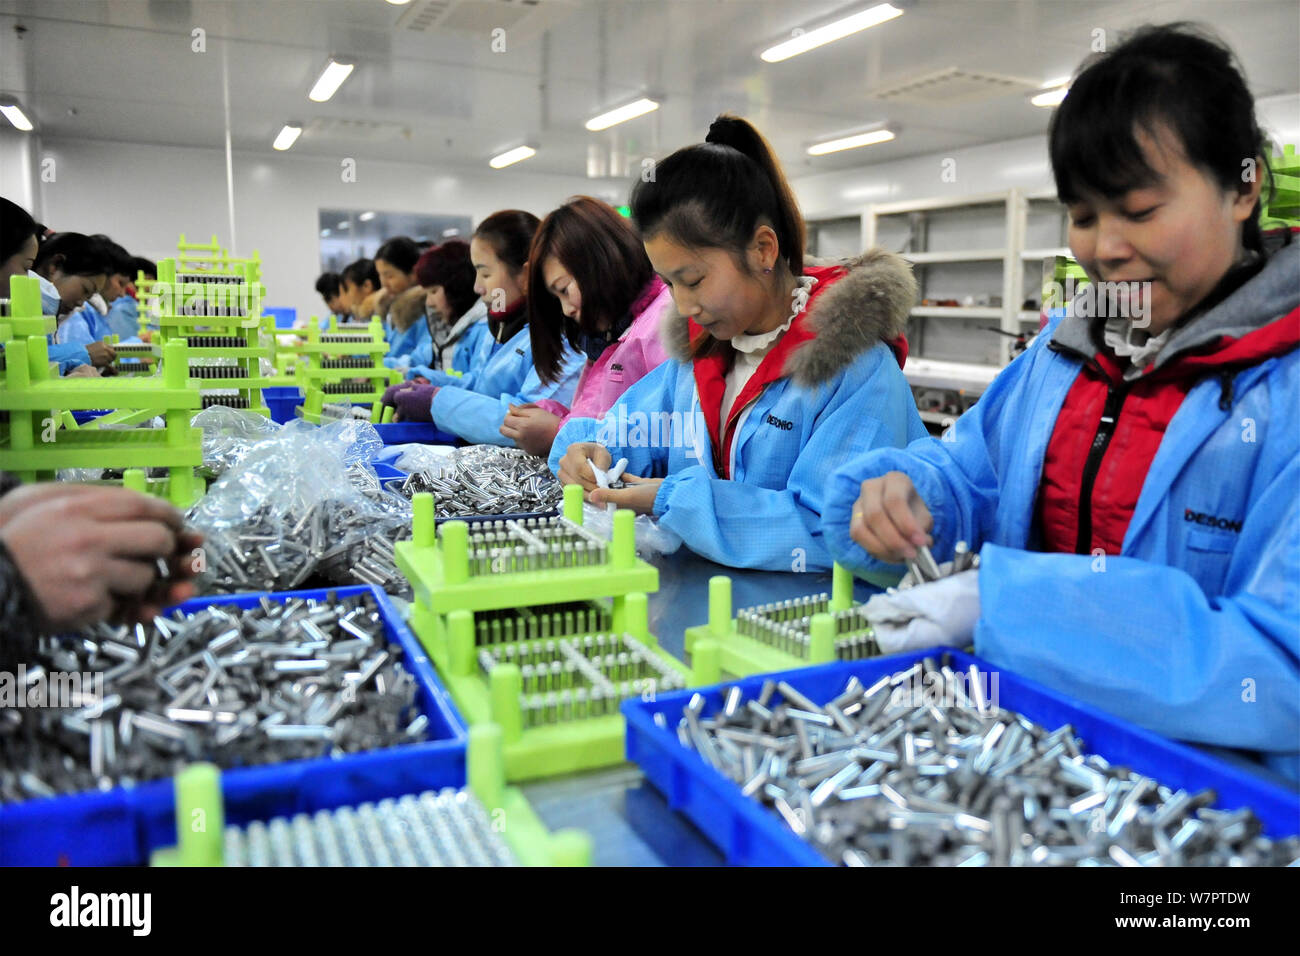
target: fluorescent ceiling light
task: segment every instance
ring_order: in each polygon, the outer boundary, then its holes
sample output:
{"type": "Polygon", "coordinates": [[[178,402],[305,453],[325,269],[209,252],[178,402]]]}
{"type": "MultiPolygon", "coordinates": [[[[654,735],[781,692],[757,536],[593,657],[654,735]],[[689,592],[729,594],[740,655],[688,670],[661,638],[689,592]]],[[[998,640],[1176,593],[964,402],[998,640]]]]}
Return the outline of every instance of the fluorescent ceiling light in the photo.
{"type": "Polygon", "coordinates": [[[350,223],[347,221],[341,221],[337,224],[337,228],[341,229],[345,229],[350,228],[350,223]]]}
{"type": "Polygon", "coordinates": [[[807,148],[808,155],[816,156],[885,142],[895,139],[895,134],[886,128],[835,139],[815,144],[807,148]]]}
{"type": "Polygon", "coordinates": [[[775,45],[763,51],[760,55],[765,62],[779,62],[877,25],[902,15],[904,11],[887,3],[882,3],[775,45]]]}
{"type": "Polygon", "coordinates": [[[331,59],[329,63],[309,93],[309,99],[315,102],[326,102],[331,98],[354,69],[354,64],[346,63],[340,63],[331,59]]]}
{"type": "Polygon", "coordinates": [[[1041,92],[1033,96],[1030,101],[1032,105],[1045,108],[1053,108],[1059,105],[1064,99],[1069,90],[1068,84],[1059,86],[1059,87],[1041,92]]]}
{"type": "Polygon", "coordinates": [[[10,103],[0,106],[0,111],[13,126],[17,129],[24,132],[33,130],[33,125],[24,113],[17,103],[10,103]]]}
{"type": "Polygon", "coordinates": [[[331,235],[331,230],[327,228],[321,230],[320,235],[323,237],[327,237],[331,235]]]}
{"type": "Polygon", "coordinates": [[[400,6],[408,4],[411,0],[386,0],[390,5],[400,6]]]}
{"type": "Polygon", "coordinates": [[[302,131],[301,125],[285,125],[277,135],[273,143],[273,148],[280,151],[287,150],[293,146],[302,131]]]}
{"type": "Polygon", "coordinates": [[[364,211],[358,217],[361,222],[366,222],[374,219],[377,214],[373,211],[364,211]]]}
{"type": "Polygon", "coordinates": [[[441,234],[442,238],[448,238],[460,235],[460,230],[454,226],[443,230],[441,234]]]}
{"type": "Polygon", "coordinates": [[[489,162],[490,166],[495,169],[503,168],[531,157],[536,154],[536,150],[528,146],[521,146],[493,157],[489,162]]]}
{"type": "Polygon", "coordinates": [[[621,123],[646,114],[659,108],[660,103],[654,100],[643,97],[629,104],[601,114],[587,121],[586,128],[591,131],[600,131],[621,123]]]}

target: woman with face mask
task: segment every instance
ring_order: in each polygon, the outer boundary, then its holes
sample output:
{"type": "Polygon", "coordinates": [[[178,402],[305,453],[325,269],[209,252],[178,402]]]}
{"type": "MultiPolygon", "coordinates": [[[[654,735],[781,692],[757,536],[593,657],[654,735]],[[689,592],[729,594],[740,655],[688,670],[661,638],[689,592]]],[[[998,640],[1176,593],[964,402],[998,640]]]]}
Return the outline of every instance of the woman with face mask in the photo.
{"type": "Polygon", "coordinates": [[[876,249],[844,265],[805,265],[803,220],[770,146],[746,120],[723,115],[713,123],[705,143],[681,149],[657,165],[653,181],[636,183],[631,199],[632,212],[652,268],[669,288],[676,307],[663,324],[670,358],[626,391],[601,419],[573,417],[557,434],[549,462],[562,481],[581,483],[593,504],[613,503],[654,517],[693,551],[727,566],[773,570],[827,569],[831,563],[818,526],[826,473],[868,448],[902,445],[926,433],[901,370],[906,355],[905,324],[917,290],[908,265],[896,255],[876,249]],[[625,489],[599,490],[594,472],[626,457],[625,489]]]}
{"type": "Polygon", "coordinates": [[[571,400],[584,358],[572,350],[566,353],[559,376],[545,382],[534,366],[528,322],[527,298],[527,271],[529,248],[539,221],[532,214],[518,210],[506,210],[492,214],[477,227],[469,246],[477,278],[474,289],[488,307],[488,335],[481,337],[468,360],[469,371],[460,378],[426,386],[410,382],[389,388],[383,401],[396,407],[399,420],[433,422],[440,430],[454,434],[471,443],[513,444],[499,431],[511,407],[550,398],[565,404],[571,400]]]}
{"type": "MultiPolygon", "coordinates": [[[[89,297],[105,285],[109,268],[105,248],[89,236],[65,231],[51,236],[41,243],[29,274],[40,280],[44,314],[57,316],[62,320],[81,308],[89,297]]],[[[115,357],[114,348],[100,341],[83,344],[58,342],[57,331],[50,337],[49,360],[59,363],[60,371],[65,374],[81,364],[101,369],[111,367],[115,357]]]]}
{"type": "Polygon", "coordinates": [[[980,554],[979,568],[874,601],[884,615],[912,616],[907,624],[877,626],[877,639],[888,648],[971,643],[983,657],[1170,737],[1251,751],[1290,777],[1300,776],[1300,436],[1294,424],[1300,389],[1300,247],[1291,244],[1267,258],[1262,251],[1258,219],[1268,151],[1256,121],[1252,94],[1229,49],[1193,27],[1178,25],[1142,28],[1117,48],[1086,64],[1050,123],[1049,146],[1059,196],[1068,208],[1070,248],[1092,281],[941,439],[866,454],[831,477],[824,529],[834,555],[856,569],[881,572],[928,546],[942,563],[962,540],[980,554]]]}

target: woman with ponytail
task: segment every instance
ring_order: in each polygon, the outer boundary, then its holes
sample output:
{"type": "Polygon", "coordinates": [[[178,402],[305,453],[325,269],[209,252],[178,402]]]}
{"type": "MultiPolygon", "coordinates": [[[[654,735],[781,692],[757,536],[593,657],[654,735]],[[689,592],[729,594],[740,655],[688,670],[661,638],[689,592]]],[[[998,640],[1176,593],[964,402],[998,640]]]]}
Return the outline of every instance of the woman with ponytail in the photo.
{"type": "Polygon", "coordinates": [[[978,569],[873,600],[883,616],[875,635],[886,649],[973,642],[980,656],[1172,738],[1245,750],[1295,780],[1300,775],[1300,434],[1294,424],[1300,388],[1300,249],[1293,244],[1265,257],[1257,225],[1269,151],[1256,122],[1253,98],[1229,48],[1197,28],[1178,24],[1142,28],[1116,48],[1086,64],[1051,121],[1048,143],[1059,195],[1068,208],[1070,248],[1092,280],[940,440],[864,455],[831,478],[824,527],[833,555],[853,568],[884,572],[926,545],[944,562],[962,540],[981,555],[978,569]]]}
{"type": "Polygon", "coordinates": [[[823,484],[829,471],[869,448],[901,446],[926,434],[901,369],[907,353],[903,330],[917,290],[908,265],[896,255],[877,249],[843,265],[805,265],[803,220],[772,151],[761,135],[744,119],[723,115],[713,123],[705,143],[682,148],[657,165],[653,179],[635,185],[631,210],[653,268],[669,288],[676,307],[664,320],[663,334],[670,358],[623,394],[602,418],[572,418],[558,431],[550,464],[563,481],[583,484],[592,503],[614,503],[656,517],[660,525],[702,556],[730,566],[775,570],[826,569],[832,563],[819,531],[823,484]],[[621,457],[628,459],[624,489],[599,489],[592,467],[606,469],[621,457]]]}

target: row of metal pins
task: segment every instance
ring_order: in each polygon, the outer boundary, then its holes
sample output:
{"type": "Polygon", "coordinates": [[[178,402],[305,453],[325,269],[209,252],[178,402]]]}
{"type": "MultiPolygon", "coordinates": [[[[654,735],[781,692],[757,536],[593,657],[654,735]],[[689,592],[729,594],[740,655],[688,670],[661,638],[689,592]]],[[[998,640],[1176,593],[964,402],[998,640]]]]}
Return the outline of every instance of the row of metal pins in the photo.
{"type": "Polygon", "coordinates": [[[442,790],[333,810],[251,823],[246,828],[227,827],[224,836],[226,866],[514,866],[518,863],[490,822],[480,802],[468,790],[442,790]]]}
{"type": "Polygon", "coordinates": [[[250,347],[250,343],[244,338],[237,336],[198,335],[186,335],[186,340],[189,348],[241,348],[250,347]]]}
{"type": "Polygon", "coordinates": [[[547,611],[521,608],[507,616],[497,617],[479,617],[475,624],[475,641],[477,645],[513,644],[520,641],[541,639],[607,630],[612,617],[607,609],[592,605],[573,609],[547,611]]]}
{"type": "Polygon", "coordinates": [[[189,378],[212,379],[245,378],[249,377],[248,369],[238,366],[207,366],[191,364],[188,371],[189,378]]]}

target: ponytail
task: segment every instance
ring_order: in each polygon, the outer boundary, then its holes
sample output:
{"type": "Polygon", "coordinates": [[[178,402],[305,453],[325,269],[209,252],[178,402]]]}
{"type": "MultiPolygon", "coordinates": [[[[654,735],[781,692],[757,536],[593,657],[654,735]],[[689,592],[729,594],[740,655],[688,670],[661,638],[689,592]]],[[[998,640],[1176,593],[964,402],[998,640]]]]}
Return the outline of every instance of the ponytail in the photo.
{"type": "Polygon", "coordinates": [[[638,181],[629,200],[633,217],[644,240],[663,234],[685,247],[728,249],[747,272],[745,253],[759,224],[768,224],[777,236],[781,258],[794,276],[802,275],[806,231],[804,221],[772,148],[755,127],[740,117],[722,114],[711,125],[705,143],[681,148],[658,164],[652,181],[638,181]]]}

